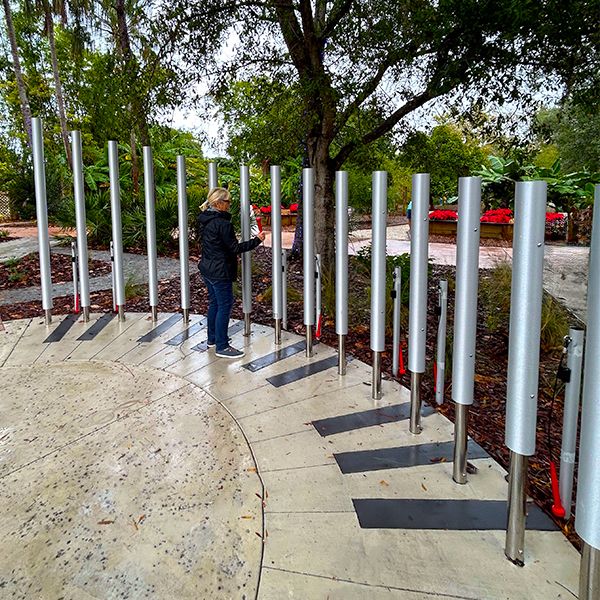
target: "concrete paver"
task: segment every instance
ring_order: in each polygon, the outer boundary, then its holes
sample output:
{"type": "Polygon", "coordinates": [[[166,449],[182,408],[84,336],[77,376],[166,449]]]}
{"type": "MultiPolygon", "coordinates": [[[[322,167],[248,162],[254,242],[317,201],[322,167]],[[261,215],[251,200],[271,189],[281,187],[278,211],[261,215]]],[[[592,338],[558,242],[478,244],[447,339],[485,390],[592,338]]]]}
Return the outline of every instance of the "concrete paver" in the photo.
{"type": "MultiPolygon", "coordinates": [[[[504,531],[492,530],[430,530],[424,525],[409,529],[361,529],[353,503],[354,498],[505,500],[507,491],[504,469],[489,457],[473,460],[480,470],[464,487],[453,484],[451,463],[440,462],[342,475],[334,457],[337,453],[452,442],[454,426],[437,412],[423,418],[424,431],[419,437],[409,434],[407,421],[395,421],[321,437],[311,421],[409,401],[407,391],[394,381],[384,381],[382,401],[370,398],[370,367],[356,359],[349,364],[347,377],[338,377],[335,367],[276,389],[266,378],[308,362],[302,352],[251,374],[242,364],[275,351],[273,329],[255,325],[247,356],[237,362],[215,359],[213,351],[192,352],[189,339],[173,364],[167,354],[180,350],[165,344],[167,333],[143,346],[135,340],[149,327],[146,316],[128,314],[124,325],[112,320],[96,339],[73,344],[89,326],[77,321],[61,341],[43,344],[45,337],[58,326],[61,316],[47,329],[41,319],[8,322],[0,335],[0,377],[5,392],[0,398],[0,475],[4,492],[0,502],[0,553],[11,558],[0,563],[0,579],[15,597],[54,596],[69,598],[150,597],[163,598],[367,598],[509,600],[565,599],[576,595],[579,555],[559,531],[526,531],[526,567],[514,567],[503,555],[504,531]],[[48,352],[52,362],[39,364],[48,352]]],[[[334,349],[319,345],[312,360],[334,355],[334,349]]],[[[295,343],[302,338],[286,332],[283,344],[295,343]]],[[[171,315],[160,314],[161,323],[171,315]]]]}

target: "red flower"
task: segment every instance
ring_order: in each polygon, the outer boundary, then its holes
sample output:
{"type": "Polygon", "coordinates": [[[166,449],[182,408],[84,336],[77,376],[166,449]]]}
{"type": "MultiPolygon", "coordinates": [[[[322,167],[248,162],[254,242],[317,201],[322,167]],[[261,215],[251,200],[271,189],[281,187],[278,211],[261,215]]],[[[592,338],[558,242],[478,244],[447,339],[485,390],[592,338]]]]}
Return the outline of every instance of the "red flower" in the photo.
{"type": "Polygon", "coordinates": [[[429,219],[436,221],[436,220],[441,221],[457,221],[457,212],[452,210],[439,209],[432,211],[429,215],[429,219]]]}
{"type": "Polygon", "coordinates": [[[264,207],[260,207],[260,209],[261,213],[266,214],[270,214],[271,212],[271,206],[262,206],[264,207]]]}
{"type": "Polygon", "coordinates": [[[567,217],[564,213],[548,213],[547,211],[546,216],[546,223],[550,223],[558,221],[563,220],[567,217]]]}
{"type": "Polygon", "coordinates": [[[292,203],[289,207],[290,212],[297,212],[298,210],[298,203],[292,203]]]}
{"type": "Polygon", "coordinates": [[[497,209],[491,209],[485,212],[481,217],[480,221],[484,223],[510,223],[513,216],[512,210],[508,208],[501,208],[497,209]]]}

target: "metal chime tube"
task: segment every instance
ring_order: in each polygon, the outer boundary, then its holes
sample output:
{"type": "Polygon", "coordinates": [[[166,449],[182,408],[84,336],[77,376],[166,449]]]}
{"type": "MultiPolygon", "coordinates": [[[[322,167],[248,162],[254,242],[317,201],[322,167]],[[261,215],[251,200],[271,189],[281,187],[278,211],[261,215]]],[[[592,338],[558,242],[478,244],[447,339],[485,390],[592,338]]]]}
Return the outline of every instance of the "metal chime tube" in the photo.
{"type": "Polygon", "coordinates": [[[559,478],[559,494],[565,510],[565,519],[569,519],[571,515],[572,496],[576,450],[576,444],[580,399],[582,367],[584,343],[584,330],[577,328],[569,328],[569,335],[570,341],[567,351],[567,367],[570,373],[570,377],[565,387],[563,420],[559,478]]]}
{"type": "Polygon", "coordinates": [[[314,266],[315,256],[314,217],[314,198],[315,186],[313,169],[305,168],[302,175],[303,179],[303,290],[304,316],[304,324],[306,328],[306,356],[311,358],[313,346],[313,327],[315,323],[315,289],[314,266]]]}
{"type": "Polygon", "coordinates": [[[52,309],[53,305],[49,238],[46,181],[42,122],[40,118],[32,118],[32,133],[34,180],[36,200],[36,212],[38,235],[38,245],[42,298],[42,306],[44,313],[46,325],[50,325],[52,318],[52,309]]]}
{"type": "Polygon", "coordinates": [[[575,528],[583,542],[580,577],[579,600],[597,600],[600,596],[600,405],[598,394],[600,383],[600,185],[595,185],[593,221],[589,271],[587,309],[587,338],[586,342],[579,458],[578,469],[578,481],[575,528]]]}
{"type": "Polygon", "coordinates": [[[190,305],[189,255],[188,226],[188,208],[186,182],[186,165],[184,156],[178,154],[177,159],[177,184],[178,206],[179,251],[180,269],[181,306],[184,323],[189,323],[190,305]]]}
{"type": "Polygon", "coordinates": [[[509,344],[505,440],[510,452],[508,520],[505,553],[508,559],[521,567],[524,563],[524,550],[527,465],[528,457],[535,454],[541,317],[546,198],[547,184],[541,180],[516,183],[510,324],[509,329],[509,344]]]}
{"type": "Polygon", "coordinates": [[[283,281],[282,264],[282,232],[281,209],[281,171],[279,166],[272,165],[270,170],[271,174],[271,228],[272,250],[272,302],[273,316],[275,324],[275,345],[281,344],[282,307],[282,285],[283,281]]]}
{"type": "MultiPolygon", "coordinates": [[[[242,306],[244,317],[244,336],[251,336],[252,289],[252,252],[244,252],[242,256],[242,306]]],[[[251,238],[251,214],[252,208],[250,202],[249,171],[249,167],[245,165],[241,165],[240,170],[240,204],[241,226],[242,241],[249,241],[251,238]]]]}
{"type": "Polygon", "coordinates": [[[315,292],[315,312],[316,334],[316,338],[319,340],[321,336],[322,316],[322,281],[321,260],[321,256],[318,252],[315,256],[314,270],[315,274],[315,283],[316,287],[315,292]]]}
{"type": "Polygon", "coordinates": [[[71,137],[75,210],[77,238],[77,255],[78,261],[80,306],[83,314],[83,318],[84,322],[88,322],[90,313],[90,299],[87,240],[87,226],[84,187],[81,133],[78,131],[71,131],[71,137]]]}
{"type": "Polygon", "coordinates": [[[218,175],[217,164],[214,162],[208,162],[208,184],[209,192],[214,188],[218,187],[218,175]]]}
{"type": "Polygon", "coordinates": [[[71,242],[71,256],[73,279],[73,299],[74,305],[73,309],[75,313],[79,313],[80,309],[79,296],[79,283],[77,259],[77,249],[76,242],[71,242]]]}
{"type": "Polygon", "coordinates": [[[110,258],[111,264],[111,282],[112,300],[113,312],[117,312],[116,291],[115,275],[114,260],[114,249],[113,242],[112,239],[109,243],[110,258]]]}
{"type": "Polygon", "coordinates": [[[477,177],[462,177],[459,181],[456,276],[453,358],[452,398],[455,403],[455,437],[453,471],[453,478],[456,483],[463,484],[467,483],[467,439],[469,408],[473,404],[474,394],[478,286],[479,274],[479,257],[481,202],[481,179],[477,177]]]}
{"type": "Polygon", "coordinates": [[[125,321],[125,287],[123,261],[122,228],[119,173],[118,150],[118,146],[116,141],[108,141],[108,153],[111,209],[113,256],[115,300],[119,321],[125,321]]]}
{"type": "Polygon", "coordinates": [[[157,250],[155,212],[155,187],[153,161],[152,148],[144,145],[143,150],[144,176],[144,188],[146,220],[147,249],[148,265],[149,301],[153,321],[157,321],[158,317],[158,301],[157,250]]]}
{"type": "Polygon", "coordinates": [[[386,299],[386,231],[387,209],[387,171],[375,171],[372,177],[372,245],[371,268],[371,313],[370,344],[373,356],[372,389],[372,399],[381,399],[381,354],[385,349],[385,321],[386,299]]]}
{"type": "Polygon", "coordinates": [[[288,279],[287,260],[287,250],[282,248],[282,328],[287,331],[287,283],[288,279]]]}
{"type": "Polygon", "coordinates": [[[345,375],[347,366],[346,351],[346,337],[348,333],[348,173],[344,171],[337,171],[336,176],[336,277],[336,332],[338,336],[338,375],[345,375]]]}
{"type": "Polygon", "coordinates": [[[415,174],[412,178],[412,219],[410,261],[409,327],[408,367],[411,374],[411,397],[410,432],[414,434],[420,434],[422,430],[421,423],[421,382],[422,376],[425,371],[425,353],[427,310],[427,283],[428,237],[429,221],[428,214],[430,190],[430,174],[415,174]]]}
{"type": "Polygon", "coordinates": [[[438,293],[439,293],[438,306],[439,315],[437,336],[436,363],[437,366],[435,375],[436,377],[435,398],[438,405],[443,404],[444,398],[445,372],[446,341],[447,323],[448,284],[447,280],[440,280],[438,284],[439,288],[438,293]]]}
{"type": "Polygon", "coordinates": [[[393,324],[392,361],[392,373],[394,377],[398,377],[399,373],[399,367],[401,347],[400,348],[401,322],[401,267],[395,267],[393,274],[393,288],[392,292],[393,304],[393,324]]]}

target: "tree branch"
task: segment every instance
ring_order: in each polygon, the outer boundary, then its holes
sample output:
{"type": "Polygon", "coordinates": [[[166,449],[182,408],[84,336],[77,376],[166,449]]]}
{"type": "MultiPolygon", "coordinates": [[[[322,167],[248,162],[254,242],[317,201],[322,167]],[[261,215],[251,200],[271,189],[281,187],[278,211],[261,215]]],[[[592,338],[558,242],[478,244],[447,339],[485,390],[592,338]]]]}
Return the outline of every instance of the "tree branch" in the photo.
{"type": "Polygon", "coordinates": [[[310,62],[305,52],[304,35],[301,27],[294,13],[294,7],[291,0],[277,0],[273,5],[275,9],[277,17],[282,33],[285,42],[295,67],[300,74],[306,73],[310,62]]]}
{"type": "Polygon", "coordinates": [[[349,11],[352,5],[352,0],[339,0],[332,8],[329,19],[321,31],[321,37],[324,39],[329,37],[341,20],[349,11]]]}
{"type": "Polygon", "coordinates": [[[429,85],[424,91],[417,95],[397,109],[378,125],[359,139],[352,140],[343,146],[332,160],[338,170],[354,150],[361,145],[366,145],[376,140],[392,130],[395,125],[405,116],[418,108],[430,100],[438,96],[440,94],[432,92],[432,88],[429,85]]]}

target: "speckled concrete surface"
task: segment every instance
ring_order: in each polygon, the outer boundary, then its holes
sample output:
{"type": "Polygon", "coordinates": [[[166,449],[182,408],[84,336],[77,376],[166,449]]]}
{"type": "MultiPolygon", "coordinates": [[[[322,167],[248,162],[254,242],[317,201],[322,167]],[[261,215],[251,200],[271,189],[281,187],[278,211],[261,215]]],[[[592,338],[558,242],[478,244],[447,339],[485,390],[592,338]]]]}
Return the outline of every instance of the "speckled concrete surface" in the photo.
{"type": "MultiPolygon", "coordinates": [[[[334,454],[452,441],[453,425],[437,412],[423,418],[423,434],[411,436],[406,421],[389,422],[321,437],[311,421],[409,402],[408,391],[393,381],[383,381],[383,400],[371,400],[370,367],[359,360],[350,361],[346,377],[338,377],[335,367],[276,389],[266,378],[336,355],[334,349],[318,344],[310,360],[301,352],[253,373],[242,365],[275,351],[272,328],[254,325],[250,339],[236,333],[232,343],[247,350],[243,360],[218,360],[212,350],[197,352],[192,348],[205,337],[200,332],[177,347],[165,342],[183,329],[179,321],[149,344],[138,340],[154,326],[144,314],[128,314],[124,324],[114,319],[91,341],[77,338],[92,325],[76,322],[59,342],[42,343],[63,318],[46,327],[41,319],[7,322],[0,334],[0,487],[0,598],[131,599],[239,598],[364,599],[560,600],[577,596],[579,555],[559,531],[526,531],[525,568],[514,566],[503,557],[504,531],[401,529],[361,529],[352,499],[505,500],[507,492],[504,470],[490,458],[472,460],[480,469],[463,487],[452,483],[452,464],[441,462],[347,474],[340,472],[334,454]]],[[[298,342],[299,336],[283,331],[283,346],[298,342]]]]}

